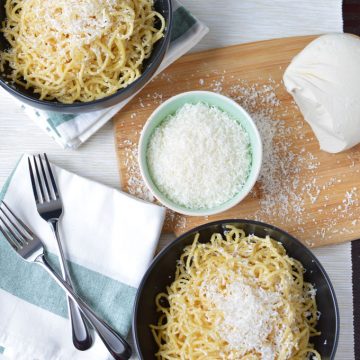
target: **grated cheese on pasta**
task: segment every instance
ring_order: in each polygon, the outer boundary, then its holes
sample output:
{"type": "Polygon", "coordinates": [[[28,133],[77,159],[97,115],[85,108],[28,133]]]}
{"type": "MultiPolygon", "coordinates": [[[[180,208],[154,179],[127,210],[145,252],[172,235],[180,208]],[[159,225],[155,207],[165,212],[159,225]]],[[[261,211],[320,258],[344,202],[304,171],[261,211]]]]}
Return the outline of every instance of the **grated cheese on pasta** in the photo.
{"type": "MultiPolygon", "coordinates": [[[[221,336],[228,344],[228,349],[246,352],[254,350],[261,354],[262,360],[273,360],[280,348],[280,344],[283,340],[283,331],[280,331],[272,342],[268,340],[275,329],[278,329],[279,316],[278,309],[283,300],[280,292],[275,292],[267,291],[259,287],[253,287],[246,284],[241,279],[227,285],[225,294],[219,290],[216,283],[203,284],[201,291],[204,289],[207,298],[214,303],[217,309],[223,313],[223,320],[215,325],[216,329],[221,336]]],[[[290,351],[294,344],[288,344],[290,351]]]]}
{"type": "MultiPolygon", "coordinates": [[[[104,1],[96,0],[58,0],[54,2],[51,0],[43,0],[37,3],[37,12],[42,21],[25,25],[34,27],[37,37],[32,38],[33,41],[49,41],[48,31],[51,33],[57,41],[63,40],[64,35],[73,48],[83,45],[88,44],[106,34],[111,30],[111,27],[116,26],[124,27],[129,25],[126,21],[130,22],[133,27],[134,21],[134,14],[131,14],[128,8],[124,6],[120,15],[117,0],[108,0],[104,1]],[[124,24],[120,23],[124,20],[124,24]],[[45,27],[49,30],[45,31],[45,27]]],[[[128,39],[130,34],[125,35],[128,39]]]]}

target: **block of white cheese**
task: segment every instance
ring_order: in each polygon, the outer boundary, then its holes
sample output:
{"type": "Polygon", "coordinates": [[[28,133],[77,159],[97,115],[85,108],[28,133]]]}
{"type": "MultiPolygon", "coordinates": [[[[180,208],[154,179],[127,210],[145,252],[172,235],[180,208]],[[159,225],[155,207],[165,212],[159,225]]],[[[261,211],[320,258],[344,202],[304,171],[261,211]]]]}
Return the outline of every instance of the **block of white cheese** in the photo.
{"type": "Polygon", "coordinates": [[[286,88],[293,96],[305,119],[310,125],[319,141],[322,150],[332,153],[337,153],[352,147],[360,142],[360,38],[354,35],[335,33],[321,36],[313,41],[294,58],[286,70],[283,78],[286,88]]]}

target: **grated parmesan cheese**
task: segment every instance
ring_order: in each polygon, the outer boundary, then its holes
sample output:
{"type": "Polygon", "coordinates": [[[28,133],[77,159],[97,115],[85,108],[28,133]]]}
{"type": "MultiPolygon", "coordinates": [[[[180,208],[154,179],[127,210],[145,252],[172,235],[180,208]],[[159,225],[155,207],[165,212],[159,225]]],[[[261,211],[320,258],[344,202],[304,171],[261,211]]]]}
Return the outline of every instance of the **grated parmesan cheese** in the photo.
{"type": "Polygon", "coordinates": [[[51,46],[56,46],[61,41],[67,41],[74,49],[80,46],[88,44],[108,33],[113,26],[121,26],[127,34],[126,27],[134,24],[134,12],[126,1],[121,7],[121,12],[119,12],[119,0],[57,0],[56,2],[52,0],[44,0],[35,2],[36,12],[41,21],[26,25],[33,26],[36,37],[30,39],[35,42],[49,42],[51,46]]]}
{"type": "Polygon", "coordinates": [[[216,326],[217,330],[228,344],[229,349],[241,351],[244,355],[248,352],[254,350],[261,354],[261,359],[266,360],[273,360],[276,356],[278,346],[283,334],[278,332],[274,344],[267,340],[273,332],[279,331],[278,321],[278,308],[281,303],[281,296],[280,292],[272,292],[264,290],[261,287],[255,288],[245,284],[241,279],[227,285],[225,294],[219,291],[217,283],[205,284],[206,292],[206,297],[213,302],[217,309],[224,314],[223,321],[216,326]]]}
{"type": "Polygon", "coordinates": [[[158,188],[163,194],[176,203],[191,209],[213,208],[224,203],[236,195],[242,188],[248,176],[252,159],[249,137],[247,133],[237,121],[218,108],[202,103],[196,104],[186,104],[177,111],[175,115],[169,117],[155,130],[148,147],[147,158],[149,167],[153,180],[158,188]]]}

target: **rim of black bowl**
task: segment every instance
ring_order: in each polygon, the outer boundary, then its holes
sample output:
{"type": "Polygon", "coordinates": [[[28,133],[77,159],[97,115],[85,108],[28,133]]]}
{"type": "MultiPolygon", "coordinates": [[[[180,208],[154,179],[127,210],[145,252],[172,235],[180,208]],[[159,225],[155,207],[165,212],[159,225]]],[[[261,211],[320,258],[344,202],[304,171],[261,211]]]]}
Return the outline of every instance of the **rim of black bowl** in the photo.
{"type": "Polygon", "coordinates": [[[157,264],[159,260],[164,254],[169,252],[177,243],[181,242],[183,238],[187,237],[190,234],[201,230],[210,226],[221,225],[228,223],[234,223],[239,222],[263,226],[263,227],[280,232],[287,237],[301,246],[306,253],[315,261],[325,279],[330,291],[335,310],[335,319],[336,325],[334,342],[331,353],[330,358],[334,359],[337,350],[340,330],[340,319],[338,303],[334,289],[330,279],[326,271],[320,262],[310,249],[305,246],[302,242],[287,232],[273,225],[258,221],[242,219],[227,219],[223,220],[219,220],[204,224],[194,228],[179,236],[158,253],[150,265],[143,277],[138,288],[134,304],[134,308],[132,322],[132,330],[136,351],[140,358],[143,359],[143,355],[139,346],[138,334],[136,324],[137,315],[140,298],[143,288],[152,270],[157,264]]]}
{"type": "Polygon", "coordinates": [[[87,102],[75,102],[70,104],[62,103],[57,101],[41,100],[25,94],[11,87],[4,79],[0,78],[0,84],[3,88],[14,96],[19,97],[24,100],[38,105],[43,107],[48,106],[55,110],[59,109],[65,112],[67,108],[69,109],[82,108],[88,106],[94,106],[112,100],[120,94],[125,95],[129,92],[132,92],[133,88],[145,77],[150,73],[155,71],[161,63],[165,53],[170,43],[172,26],[173,24],[172,0],[166,0],[168,4],[169,12],[165,29],[166,31],[164,40],[158,52],[151,65],[142,73],[140,77],[126,87],[118,90],[113,94],[99,99],[87,102]]]}

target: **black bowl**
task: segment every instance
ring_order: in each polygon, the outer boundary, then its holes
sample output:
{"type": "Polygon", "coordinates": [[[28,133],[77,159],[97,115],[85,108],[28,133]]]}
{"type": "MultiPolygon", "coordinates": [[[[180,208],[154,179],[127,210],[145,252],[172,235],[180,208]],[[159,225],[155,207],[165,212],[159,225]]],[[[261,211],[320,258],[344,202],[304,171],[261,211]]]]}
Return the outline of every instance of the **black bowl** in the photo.
{"type": "MultiPolygon", "coordinates": [[[[38,95],[33,93],[32,89],[26,89],[19,85],[10,83],[6,76],[10,72],[10,68],[5,69],[4,73],[0,73],[0,85],[7,91],[23,102],[27,104],[40,109],[65,113],[80,113],[100,110],[114,105],[130,97],[138,92],[151,78],[161,63],[169,46],[172,26],[172,7],[171,0],[154,0],[154,9],[164,16],[166,23],[166,28],[164,32],[164,37],[155,44],[151,56],[143,64],[142,75],[136,80],[125,88],[119,90],[115,93],[101,99],[88,102],[75,102],[72,104],[64,104],[58,101],[40,100],[38,95]]],[[[8,49],[9,45],[1,31],[0,34],[0,51],[8,49]]],[[[6,0],[0,0],[0,25],[6,17],[4,7],[6,0]]]]}
{"type": "Polygon", "coordinates": [[[320,263],[310,250],[299,241],[285,232],[273,226],[264,223],[248,220],[222,220],[200,226],[184,234],[170,244],[158,254],[144,276],[138,290],[134,306],[133,325],[133,332],[136,348],[140,358],[144,360],[155,360],[155,354],[157,350],[157,346],[152,336],[149,325],[157,323],[159,315],[156,311],[155,302],[155,296],[173,282],[177,262],[185,247],[193,242],[196,233],[200,233],[200,242],[207,242],[214,232],[224,233],[225,225],[234,225],[244,230],[246,234],[254,234],[262,238],[268,235],[274,239],[281,242],[290,256],[300,261],[306,270],[304,276],[305,280],[315,285],[317,291],[316,298],[318,309],[321,313],[317,328],[322,334],[311,339],[323,360],[334,359],[338,342],[339,330],[339,312],[335,293],[328,276],[320,263]]]}

